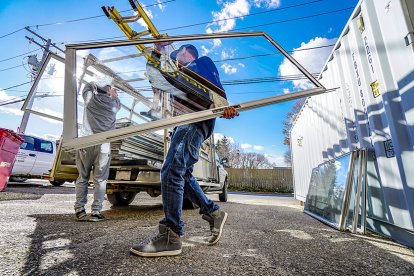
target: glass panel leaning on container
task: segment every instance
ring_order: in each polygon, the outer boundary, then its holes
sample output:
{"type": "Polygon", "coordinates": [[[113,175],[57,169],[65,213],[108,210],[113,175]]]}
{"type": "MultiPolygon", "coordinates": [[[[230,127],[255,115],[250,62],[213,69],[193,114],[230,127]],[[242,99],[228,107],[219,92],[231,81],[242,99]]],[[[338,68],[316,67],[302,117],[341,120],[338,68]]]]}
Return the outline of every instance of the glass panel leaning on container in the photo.
{"type": "Polygon", "coordinates": [[[343,155],[335,159],[323,163],[313,169],[306,201],[305,203],[304,212],[334,228],[343,231],[347,229],[355,233],[365,233],[366,225],[366,191],[367,159],[368,149],[361,149],[343,155]]]}

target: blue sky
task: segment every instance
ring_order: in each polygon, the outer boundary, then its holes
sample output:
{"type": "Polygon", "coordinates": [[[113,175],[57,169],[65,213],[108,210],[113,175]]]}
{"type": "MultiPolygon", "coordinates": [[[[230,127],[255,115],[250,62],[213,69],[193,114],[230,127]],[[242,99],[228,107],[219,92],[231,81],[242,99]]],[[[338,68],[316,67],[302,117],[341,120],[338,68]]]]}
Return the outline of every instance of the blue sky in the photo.
{"type": "MultiPolygon", "coordinates": [[[[146,0],[140,2],[148,12],[157,29],[170,35],[201,34],[222,31],[265,31],[286,50],[305,49],[334,44],[358,1],[320,0],[237,0],[198,1],[194,0],[157,1],[146,0]],[[206,22],[234,17],[243,17],[211,23],[206,22]],[[192,24],[196,26],[182,28],[192,24]]],[[[113,22],[102,15],[101,5],[114,6],[121,11],[130,9],[128,1],[98,1],[0,0],[1,43],[0,62],[0,103],[25,96],[30,88],[30,84],[9,88],[31,80],[27,60],[28,55],[36,53],[40,59],[42,53],[37,45],[30,43],[24,36],[33,37],[29,32],[20,29],[27,26],[64,49],[64,44],[108,38],[122,39],[123,34],[113,22]],[[36,51],[29,54],[24,54],[31,51],[36,51]]],[[[216,62],[222,82],[266,77],[287,76],[297,74],[292,66],[280,55],[233,60],[237,58],[272,53],[276,50],[263,40],[249,38],[194,42],[201,53],[207,54],[216,62]]],[[[225,135],[241,145],[244,150],[263,153],[279,166],[284,165],[282,156],[287,147],[283,145],[282,122],[293,103],[289,102],[245,112],[233,120],[218,119],[215,131],[218,137],[225,135]]],[[[224,86],[231,104],[310,88],[309,84],[302,80],[294,81],[278,81],[224,86]]],[[[331,47],[314,50],[295,51],[292,55],[312,73],[318,73],[329,55],[331,47]]],[[[21,119],[20,104],[12,104],[0,107],[0,127],[16,129],[21,119]]],[[[27,132],[43,136],[61,131],[61,126],[49,120],[45,120],[32,115],[27,132]]],[[[143,30],[139,23],[132,26],[138,31],[143,30]]],[[[130,11],[122,15],[132,15],[130,11]]]]}

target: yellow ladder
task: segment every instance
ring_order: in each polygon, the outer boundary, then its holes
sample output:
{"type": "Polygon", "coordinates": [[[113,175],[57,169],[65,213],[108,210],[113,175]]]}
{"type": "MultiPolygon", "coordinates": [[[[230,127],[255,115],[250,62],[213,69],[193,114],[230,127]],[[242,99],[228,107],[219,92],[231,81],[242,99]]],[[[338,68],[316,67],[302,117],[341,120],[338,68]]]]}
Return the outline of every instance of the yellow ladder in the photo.
{"type": "MultiPolygon", "coordinates": [[[[121,16],[119,12],[115,7],[103,6],[102,9],[107,17],[115,22],[115,23],[124,33],[129,39],[134,39],[143,37],[148,35],[152,35],[155,38],[163,36],[167,36],[167,34],[161,35],[156,28],[143,8],[136,0],[129,0],[130,4],[133,9],[137,14],[133,16],[121,16]],[[142,18],[148,27],[148,30],[137,32],[132,29],[128,23],[136,22],[142,18]]],[[[138,44],[136,46],[139,51],[145,54],[146,59],[150,56],[148,53],[152,51],[152,47],[147,47],[138,44]]]]}

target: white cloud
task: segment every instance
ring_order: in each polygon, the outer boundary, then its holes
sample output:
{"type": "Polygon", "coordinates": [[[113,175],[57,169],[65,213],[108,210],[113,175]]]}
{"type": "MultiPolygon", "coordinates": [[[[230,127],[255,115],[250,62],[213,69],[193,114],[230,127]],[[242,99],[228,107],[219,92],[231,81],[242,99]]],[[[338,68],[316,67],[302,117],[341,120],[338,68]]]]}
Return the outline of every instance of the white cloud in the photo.
{"type": "MultiPolygon", "coordinates": [[[[214,142],[217,143],[217,141],[223,139],[225,135],[224,135],[221,133],[214,133],[214,142]]],[[[235,143],[235,141],[233,137],[226,136],[227,138],[228,140],[229,138],[230,143],[235,143]]]]}
{"type": "Polygon", "coordinates": [[[60,135],[50,134],[45,134],[42,136],[46,139],[51,140],[58,140],[62,137],[60,135]]]}
{"type": "Polygon", "coordinates": [[[335,168],[337,171],[341,169],[342,165],[339,161],[335,161],[334,164],[335,168]]]}
{"type": "Polygon", "coordinates": [[[237,73],[237,68],[229,64],[225,63],[221,65],[221,67],[224,71],[225,74],[230,75],[237,73]]]}
{"type": "Polygon", "coordinates": [[[258,8],[263,8],[267,9],[276,8],[280,6],[282,0],[235,0],[226,2],[222,0],[217,0],[217,5],[223,5],[222,9],[217,12],[212,12],[213,17],[213,21],[219,21],[207,25],[206,33],[219,32],[226,32],[231,30],[235,28],[237,19],[243,19],[246,15],[250,14],[250,12],[252,5],[258,8]],[[240,18],[233,18],[238,17],[240,18]]]}
{"type": "Polygon", "coordinates": [[[251,7],[249,2],[246,0],[236,0],[233,2],[225,2],[223,8],[218,12],[212,12],[214,22],[215,21],[220,20],[220,21],[209,24],[206,31],[217,32],[226,32],[231,30],[235,28],[236,24],[236,19],[226,19],[229,18],[248,15],[251,7]],[[209,26],[214,26],[216,29],[213,29],[209,26]]]}
{"type": "MultiPolygon", "coordinates": [[[[147,29],[148,29],[148,27],[144,20],[141,17],[137,22],[143,27],[147,29]]],[[[147,9],[144,6],[143,8],[144,10],[150,19],[154,18],[153,17],[152,11],[147,9]]],[[[137,12],[134,12],[134,15],[137,15],[137,12]]],[[[161,8],[160,8],[161,10],[163,9],[161,8]]]]}
{"type": "Polygon", "coordinates": [[[243,68],[245,68],[245,65],[242,63],[238,63],[238,67],[239,66],[243,68]]]}
{"type": "MultiPolygon", "coordinates": [[[[308,72],[313,73],[319,73],[331,51],[330,47],[316,49],[312,50],[296,51],[297,50],[305,48],[310,48],[333,44],[336,42],[337,38],[331,39],[317,37],[307,42],[308,43],[302,42],[300,47],[296,49],[292,55],[308,72]]],[[[299,71],[290,61],[285,58],[283,62],[279,67],[279,71],[282,76],[302,74],[299,71]]],[[[310,81],[306,80],[294,80],[293,83],[295,88],[306,89],[313,88],[314,86],[310,81]]]]}
{"type": "Polygon", "coordinates": [[[275,8],[280,6],[281,2],[280,0],[253,0],[253,2],[256,7],[275,8]]]}
{"type": "Polygon", "coordinates": [[[264,146],[256,145],[254,145],[253,148],[253,150],[260,151],[264,150],[264,146]]]}
{"type": "Polygon", "coordinates": [[[202,56],[204,56],[208,55],[211,51],[211,49],[209,49],[204,45],[201,46],[202,54],[201,52],[202,56]]]}
{"type": "Polygon", "coordinates": [[[210,42],[211,46],[212,47],[208,48],[204,45],[201,46],[202,53],[201,53],[204,57],[204,55],[208,55],[211,52],[216,48],[221,46],[222,43],[220,39],[214,39],[212,40],[214,41],[210,42]]]}
{"type": "Polygon", "coordinates": [[[223,49],[221,52],[221,57],[222,59],[233,58],[236,50],[234,49],[230,49],[227,51],[223,49]]]}
{"type": "MultiPolygon", "coordinates": [[[[0,107],[0,112],[12,114],[20,116],[24,113],[20,110],[23,103],[24,102],[19,102],[17,103],[9,104],[1,106],[0,107]]],[[[19,100],[20,98],[21,97],[17,97],[9,95],[8,95],[6,91],[0,89],[0,102],[5,103],[10,101],[19,100]]]]}
{"type": "Polygon", "coordinates": [[[289,166],[285,163],[284,156],[282,155],[269,154],[265,153],[264,156],[272,163],[276,166],[281,167],[286,167],[289,166]]]}
{"type": "Polygon", "coordinates": [[[217,47],[221,46],[222,42],[220,39],[213,39],[213,47],[217,47]]]}
{"type": "Polygon", "coordinates": [[[291,92],[288,88],[284,88],[283,91],[284,94],[287,94],[291,92]]]}
{"type": "Polygon", "coordinates": [[[240,145],[243,150],[248,149],[252,147],[252,145],[245,143],[247,144],[242,144],[240,145]]]}
{"type": "Polygon", "coordinates": [[[162,4],[162,1],[161,0],[157,0],[158,5],[157,5],[160,10],[163,11],[164,10],[166,6],[162,4]]]}

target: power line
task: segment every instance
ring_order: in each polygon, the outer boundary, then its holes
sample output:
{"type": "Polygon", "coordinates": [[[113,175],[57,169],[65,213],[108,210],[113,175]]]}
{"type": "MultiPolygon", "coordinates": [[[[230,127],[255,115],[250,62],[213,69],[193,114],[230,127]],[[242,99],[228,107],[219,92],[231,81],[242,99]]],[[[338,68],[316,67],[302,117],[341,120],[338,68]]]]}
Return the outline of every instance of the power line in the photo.
{"type": "MultiPolygon", "coordinates": [[[[59,95],[63,95],[64,91],[37,91],[36,89],[36,93],[53,94],[59,95]]],[[[7,89],[7,91],[22,93],[26,93],[29,91],[25,90],[19,90],[11,89],[7,89]]]]}
{"type": "Polygon", "coordinates": [[[0,39],[11,35],[21,31],[25,29],[23,28],[21,28],[17,30],[4,35],[0,36],[0,39]]]}
{"type": "MultiPolygon", "coordinates": [[[[1,102],[0,101],[0,106],[8,105],[20,102],[25,101],[27,97],[23,97],[23,96],[19,98],[16,98],[8,100],[1,102]]],[[[44,94],[42,95],[36,95],[35,98],[44,98],[51,97],[64,96],[62,95],[44,94]]]]}
{"type": "Polygon", "coordinates": [[[8,105],[20,102],[25,100],[25,98],[21,97],[19,98],[15,98],[8,100],[7,100],[0,102],[0,106],[8,105]]]}
{"type": "MultiPolygon", "coordinates": [[[[217,62],[217,63],[221,62],[238,60],[249,59],[249,58],[264,57],[271,56],[281,54],[280,52],[277,52],[275,53],[261,54],[249,56],[233,58],[230,58],[218,60],[214,60],[213,62],[217,62]]],[[[300,51],[311,50],[312,50],[329,47],[332,47],[336,44],[328,44],[330,45],[326,45],[314,47],[306,48],[291,50],[287,51],[288,53],[292,53],[300,51]]]]}
{"type": "MultiPolygon", "coordinates": [[[[35,27],[37,28],[46,26],[57,25],[61,25],[66,23],[70,23],[87,20],[93,19],[101,17],[105,17],[105,15],[96,15],[98,16],[93,16],[82,18],[64,21],[60,22],[48,23],[35,25],[27,26],[28,27],[35,27]]],[[[26,28],[20,28],[20,29],[13,31],[4,35],[0,36],[0,39],[11,35],[21,31],[25,29],[26,28]]],[[[172,2],[177,0],[167,0],[169,1],[159,2],[161,3],[152,4],[144,6],[142,7],[149,7],[167,3],[172,2]]],[[[134,10],[132,9],[128,9],[126,10],[120,11],[120,13],[134,10]]]]}
{"type": "Polygon", "coordinates": [[[287,9],[294,8],[301,6],[312,4],[323,1],[325,0],[317,0],[308,2],[305,3],[297,4],[280,8],[271,9],[264,11],[249,14],[242,16],[236,16],[223,19],[216,20],[192,24],[176,27],[169,28],[161,30],[160,29],[161,32],[166,31],[184,28],[202,25],[207,24],[215,23],[228,20],[231,19],[243,18],[245,17],[258,15],[271,12],[279,11],[287,9]]]}
{"type": "Polygon", "coordinates": [[[292,19],[289,19],[262,24],[246,27],[233,29],[232,31],[236,31],[253,28],[260,27],[277,24],[284,23],[292,21],[300,20],[314,17],[319,16],[330,14],[347,10],[352,9],[354,9],[354,7],[349,7],[347,8],[340,9],[338,10],[330,11],[322,13],[306,16],[301,17],[292,19]]]}
{"type": "Polygon", "coordinates": [[[0,90],[5,90],[3,91],[10,89],[21,86],[27,84],[31,83],[31,81],[27,81],[29,82],[25,82],[17,85],[11,86],[0,90]]]}
{"type": "MultiPolygon", "coordinates": [[[[301,17],[284,20],[281,21],[271,22],[264,24],[245,27],[241,28],[234,29],[231,31],[237,31],[237,30],[253,28],[260,26],[274,25],[288,22],[300,20],[315,17],[329,14],[347,10],[355,8],[353,7],[349,7],[343,9],[325,12],[325,13],[316,14],[308,16],[301,17]]],[[[124,38],[124,36],[113,36],[115,37],[110,37],[95,39],[90,40],[76,41],[72,43],[84,43],[96,41],[101,41],[117,39],[124,38]]],[[[168,30],[186,28],[199,25],[206,24],[214,22],[215,21],[208,21],[210,22],[196,23],[188,25],[179,26],[171,28],[158,30],[160,31],[158,32],[163,32],[168,30]]],[[[230,19],[232,18],[227,18],[225,19],[221,19],[224,20],[230,19]]],[[[247,17],[250,15],[247,15],[243,17],[247,17]]],[[[214,32],[217,33],[219,32],[214,32]]]]}
{"type": "MultiPolygon", "coordinates": [[[[69,20],[58,22],[41,24],[29,26],[27,27],[35,27],[37,28],[46,26],[59,25],[76,22],[88,20],[102,17],[106,17],[106,15],[104,13],[103,15],[99,15],[81,18],[69,20]]],[[[172,2],[177,0],[169,0],[167,1],[161,2],[156,4],[152,4],[144,6],[142,7],[149,7],[167,3],[172,2]]],[[[131,11],[135,10],[131,8],[126,10],[120,11],[120,13],[131,11]]]]}
{"type": "Polygon", "coordinates": [[[30,53],[35,52],[41,49],[42,48],[39,48],[25,53],[23,54],[22,54],[12,57],[6,59],[0,60],[0,62],[2,62],[13,59],[19,57],[26,55],[30,53]]]}
{"type": "Polygon", "coordinates": [[[3,69],[0,69],[0,73],[1,72],[9,70],[20,67],[21,67],[25,66],[22,64],[20,65],[19,65],[7,68],[3,69]]]}

